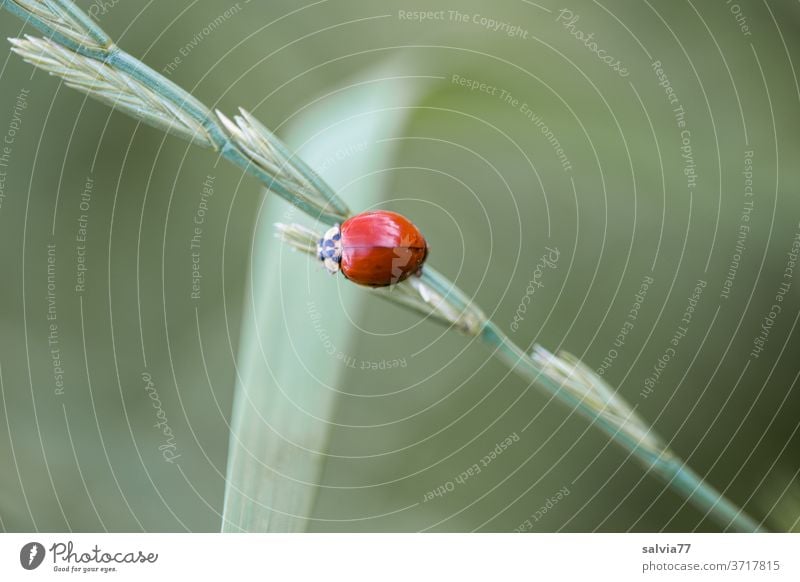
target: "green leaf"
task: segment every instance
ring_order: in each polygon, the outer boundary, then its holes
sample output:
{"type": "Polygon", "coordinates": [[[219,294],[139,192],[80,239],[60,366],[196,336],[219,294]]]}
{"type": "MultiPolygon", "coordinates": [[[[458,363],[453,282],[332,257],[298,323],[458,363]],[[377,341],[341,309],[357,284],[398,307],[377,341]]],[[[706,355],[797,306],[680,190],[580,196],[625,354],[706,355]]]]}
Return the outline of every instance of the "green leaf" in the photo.
{"type": "MultiPolygon", "coordinates": [[[[300,213],[275,196],[268,196],[257,223],[251,267],[251,276],[238,362],[239,369],[233,414],[222,531],[305,531],[322,469],[330,423],[345,366],[343,357],[355,331],[350,320],[368,294],[339,278],[329,277],[319,265],[275,239],[273,222],[302,219],[300,213]]],[[[316,171],[336,188],[346,186],[344,195],[353,209],[360,209],[381,201],[385,178],[358,180],[367,174],[384,168],[392,149],[375,141],[394,135],[405,122],[410,108],[424,92],[424,83],[403,79],[387,80],[387,70],[368,71],[364,78],[343,84],[344,90],[323,98],[300,114],[293,122],[287,139],[316,171]]]]}

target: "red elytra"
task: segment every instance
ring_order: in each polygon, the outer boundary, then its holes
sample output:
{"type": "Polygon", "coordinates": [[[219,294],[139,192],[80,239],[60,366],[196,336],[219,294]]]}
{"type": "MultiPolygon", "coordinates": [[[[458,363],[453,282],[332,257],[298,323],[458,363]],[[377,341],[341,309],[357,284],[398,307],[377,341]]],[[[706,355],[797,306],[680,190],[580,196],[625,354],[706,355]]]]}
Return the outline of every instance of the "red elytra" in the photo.
{"type": "Polygon", "coordinates": [[[374,287],[383,287],[398,283],[419,272],[428,254],[428,248],[425,238],[414,224],[400,214],[389,211],[371,211],[362,213],[347,220],[342,225],[331,228],[318,243],[318,255],[330,272],[334,273],[340,271],[350,280],[358,284],[374,287]]]}

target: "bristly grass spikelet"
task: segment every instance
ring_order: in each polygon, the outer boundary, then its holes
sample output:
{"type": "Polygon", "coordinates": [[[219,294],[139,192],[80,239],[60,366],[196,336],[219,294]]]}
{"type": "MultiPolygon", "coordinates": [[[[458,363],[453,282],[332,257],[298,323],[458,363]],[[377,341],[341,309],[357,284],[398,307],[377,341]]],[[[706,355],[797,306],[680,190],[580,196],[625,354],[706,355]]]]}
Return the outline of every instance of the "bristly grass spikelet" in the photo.
{"type": "Polygon", "coordinates": [[[319,233],[302,225],[294,223],[290,224],[280,223],[275,223],[277,231],[276,236],[288,244],[294,249],[313,256],[317,254],[317,242],[320,237],[319,233]]]}
{"type": "Polygon", "coordinates": [[[27,20],[29,17],[32,24],[43,30],[54,33],[55,37],[60,37],[72,44],[74,48],[79,47],[100,52],[108,51],[113,44],[110,38],[92,21],[90,17],[81,11],[69,0],[50,1],[46,0],[5,0],[5,8],[27,20]]]}
{"type": "Polygon", "coordinates": [[[593,412],[592,418],[602,418],[621,433],[628,436],[632,443],[650,452],[654,458],[672,456],[664,444],[626,401],[598,375],[575,356],[567,352],[562,351],[555,355],[539,345],[535,345],[531,355],[534,362],[546,376],[553,380],[559,387],[570,392],[593,412]]]}
{"type": "Polygon", "coordinates": [[[235,115],[233,121],[220,111],[216,111],[216,115],[238,148],[248,156],[251,161],[267,174],[273,177],[295,196],[302,199],[311,207],[318,207],[331,214],[337,214],[343,221],[350,215],[350,211],[329,186],[298,157],[288,150],[276,136],[246,110],[240,108],[240,115],[235,115]]]}
{"type": "Polygon", "coordinates": [[[149,125],[206,147],[213,147],[213,141],[204,126],[148,86],[125,73],[121,72],[102,62],[79,54],[64,48],[51,40],[27,36],[23,39],[8,39],[13,46],[11,50],[19,55],[27,62],[55,76],[62,78],[66,85],[120,110],[149,125]]]}

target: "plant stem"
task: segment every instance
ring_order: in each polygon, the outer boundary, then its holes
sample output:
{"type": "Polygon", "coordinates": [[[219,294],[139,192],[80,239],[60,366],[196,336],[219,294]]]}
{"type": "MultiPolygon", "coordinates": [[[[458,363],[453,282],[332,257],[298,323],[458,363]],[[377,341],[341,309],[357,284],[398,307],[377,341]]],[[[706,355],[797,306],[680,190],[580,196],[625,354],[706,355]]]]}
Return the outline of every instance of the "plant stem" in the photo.
{"type": "MultiPolygon", "coordinates": [[[[52,0],[52,5],[45,5],[44,9],[52,11],[57,10],[68,19],[76,23],[80,29],[80,42],[73,39],[77,34],[34,13],[25,8],[26,1],[18,3],[14,0],[0,0],[0,9],[4,8],[33,25],[50,39],[80,55],[100,62],[139,81],[203,126],[216,150],[224,157],[260,180],[269,189],[319,221],[331,225],[341,222],[349,213],[347,207],[330,187],[326,184],[300,160],[293,156],[285,146],[274,136],[270,134],[272,145],[285,156],[285,165],[291,164],[299,168],[327,202],[329,209],[321,209],[297,195],[279,179],[266,172],[248,157],[222,127],[214,113],[194,96],[141,61],[118,47],[106,33],[85,13],[69,0],[52,0]]],[[[26,0],[29,4],[39,5],[43,3],[26,0]]]]}
{"type": "MultiPolygon", "coordinates": [[[[341,214],[331,214],[320,211],[292,192],[272,176],[265,172],[250,160],[228,136],[217,121],[211,110],[189,93],[128,53],[114,46],[105,59],[108,65],[126,73],[152,88],[203,125],[208,132],[217,150],[224,157],[257,178],[265,184],[267,188],[281,196],[304,212],[325,223],[332,225],[341,221],[341,214]]],[[[341,211],[337,196],[328,199],[333,207],[341,211]]],[[[281,153],[287,153],[288,149],[284,148],[281,153]]],[[[325,194],[333,191],[328,189],[325,194]]]]}
{"type": "MultiPolygon", "coordinates": [[[[479,338],[491,351],[491,355],[506,364],[513,372],[580,414],[605,433],[639,462],[645,469],[661,478],[667,486],[715,520],[724,529],[746,532],[761,531],[760,525],[727,499],[683,462],[621,396],[618,392],[578,359],[568,354],[556,356],[537,346],[530,354],[520,348],[493,322],[451,281],[427,264],[420,278],[413,277],[387,292],[378,293],[379,297],[425,316],[432,315],[434,320],[471,337],[479,338]],[[410,287],[417,291],[416,295],[406,293],[410,287]]],[[[314,242],[320,237],[317,232],[298,225],[278,225],[284,241],[301,251],[315,256],[314,242]]]]}
{"type": "MultiPolygon", "coordinates": [[[[418,296],[406,293],[400,302],[400,296],[382,295],[387,299],[417,312],[434,311],[438,317],[466,335],[478,337],[492,350],[492,354],[508,365],[515,373],[582,414],[641,462],[647,471],[658,475],[667,485],[714,519],[723,527],[745,532],[761,531],[759,525],[687,466],[654,433],[614,391],[576,361],[569,362],[552,356],[553,369],[546,370],[515,344],[473,304],[466,294],[432,268],[427,266],[416,290],[418,296]]],[[[118,48],[103,30],[70,0],[0,0],[0,9],[5,8],[45,33],[49,39],[81,56],[95,60],[138,81],[189,116],[205,129],[214,148],[224,157],[259,179],[270,189],[318,221],[332,225],[340,221],[350,213],[343,201],[317,174],[253,118],[243,112],[244,137],[255,135],[276,152],[280,163],[303,177],[328,204],[324,207],[312,203],[257,163],[244,146],[227,132],[216,115],[192,95],[139,60],[118,48]]],[[[313,238],[304,250],[313,249],[313,238]]]]}
{"type": "MultiPolygon", "coordinates": [[[[479,337],[493,351],[493,355],[508,365],[511,370],[524,379],[538,386],[587,418],[595,425],[609,435],[613,441],[631,453],[646,470],[660,477],[667,485],[725,528],[730,528],[739,532],[756,532],[763,531],[757,522],[732,503],[664,446],[660,452],[655,452],[623,431],[619,425],[610,422],[597,411],[544,373],[534,362],[531,357],[513,342],[492,321],[487,321],[479,337]]],[[[660,439],[652,435],[660,443],[660,439]]]]}

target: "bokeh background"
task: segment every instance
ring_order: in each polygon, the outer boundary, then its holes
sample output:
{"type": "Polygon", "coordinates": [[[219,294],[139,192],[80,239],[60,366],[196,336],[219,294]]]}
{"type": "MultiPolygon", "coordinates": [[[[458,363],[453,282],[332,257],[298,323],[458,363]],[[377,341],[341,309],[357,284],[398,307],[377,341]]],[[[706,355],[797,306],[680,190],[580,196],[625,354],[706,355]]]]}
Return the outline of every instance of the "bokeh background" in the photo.
{"type": "MultiPolygon", "coordinates": [[[[800,401],[797,320],[800,313],[800,270],[786,276],[799,226],[800,4],[789,2],[662,2],[394,1],[148,2],[79,2],[122,47],[223,112],[245,106],[302,152],[356,210],[380,206],[410,215],[430,240],[432,264],[454,280],[519,344],[573,352],[610,381],[694,469],[771,530],[797,530],[800,517],[800,401]],[[643,392],[681,323],[697,281],[706,283],[685,334],[651,392],[643,392]],[[622,64],[625,75],[602,62],[573,32],[581,31],[622,64]],[[684,135],[656,70],[658,61],[686,115],[684,135]],[[540,282],[517,329],[510,326],[532,278],[540,282]],[[634,322],[628,316],[644,279],[653,278],[634,322]],[[558,264],[535,273],[547,248],[558,250],[558,264]],[[614,342],[626,322],[633,322],[621,345],[614,342]],[[783,310],[761,330],[775,303],[783,310]],[[760,334],[768,338],[757,356],[752,353],[760,334]],[[422,22],[408,14],[438,11],[422,22]]],[[[719,531],[720,527],[649,475],[604,435],[491,359],[485,348],[334,278],[272,237],[272,222],[303,219],[213,152],[190,147],[69,90],[4,50],[0,55],[0,135],[9,138],[0,209],[0,528],[6,531],[217,531],[221,528],[229,453],[250,459],[231,482],[245,498],[255,489],[257,509],[275,529],[323,531],[513,531],[529,519],[533,531],[719,531]],[[509,435],[513,443],[475,475],[430,500],[428,495],[477,463],[509,435]],[[198,247],[190,245],[198,217],[203,221],[198,247]]],[[[264,529],[229,489],[227,503],[244,507],[229,528],[264,529]]],[[[0,17],[2,38],[33,32],[4,11],[0,17]]]]}

